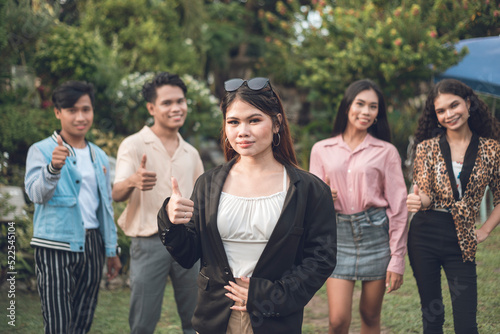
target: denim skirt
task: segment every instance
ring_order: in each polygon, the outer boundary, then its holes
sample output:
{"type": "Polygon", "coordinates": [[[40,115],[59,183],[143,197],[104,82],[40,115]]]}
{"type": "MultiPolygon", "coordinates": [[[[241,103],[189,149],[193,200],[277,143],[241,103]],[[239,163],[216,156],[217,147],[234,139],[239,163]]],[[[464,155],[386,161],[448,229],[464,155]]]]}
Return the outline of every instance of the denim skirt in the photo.
{"type": "Polygon", "coordinates": [[[386,272],[390,259],[389,234],[389,224],[385,208],[369,208],[368,210],[351,215],[337,214],[337,264],[333,272],[330,277],[335,278],[349,280],[358,280],[365,281],[384,279],[386,276],[386,272]]]}

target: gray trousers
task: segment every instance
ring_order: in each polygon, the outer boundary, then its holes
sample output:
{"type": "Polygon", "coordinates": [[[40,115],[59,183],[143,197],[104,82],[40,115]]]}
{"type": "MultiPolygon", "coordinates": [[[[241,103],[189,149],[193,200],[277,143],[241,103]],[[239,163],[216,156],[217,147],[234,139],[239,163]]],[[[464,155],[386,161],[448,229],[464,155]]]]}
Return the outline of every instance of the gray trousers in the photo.
{"type": "Polygon", "coordinates": [[[170,276],[174,291],[175,298],[184,334],[194,334],[195,332],[192,327],[191,320],[197,301],[197,285],[196,281],[199,270],[199,262],[190,269],[185,269],[176,262],[161,243],[158,234],[150,237],[132,237],[130,250],[131,256],[130,272],[131,294],[129,318],[129,323],[132,334],[146,334],[153,333],[160,318],[162,304],[167,277],[170,276]]]}

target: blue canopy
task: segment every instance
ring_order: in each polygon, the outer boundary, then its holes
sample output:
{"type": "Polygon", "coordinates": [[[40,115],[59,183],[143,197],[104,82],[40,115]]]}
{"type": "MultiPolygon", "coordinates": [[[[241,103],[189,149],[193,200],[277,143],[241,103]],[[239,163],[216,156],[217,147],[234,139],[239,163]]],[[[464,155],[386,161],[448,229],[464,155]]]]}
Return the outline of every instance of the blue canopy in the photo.
{"type": "Polygon", "coordinates": [[[455,48],[459,51],[466,45],[470,52],[456,65],[451,67],[444,72],[435,76],[435,82],[448,78],[458,79],[476,91],[482,93],[500,97],[500,36],[487,37],[462,40],[455,44],[455,48]]]}

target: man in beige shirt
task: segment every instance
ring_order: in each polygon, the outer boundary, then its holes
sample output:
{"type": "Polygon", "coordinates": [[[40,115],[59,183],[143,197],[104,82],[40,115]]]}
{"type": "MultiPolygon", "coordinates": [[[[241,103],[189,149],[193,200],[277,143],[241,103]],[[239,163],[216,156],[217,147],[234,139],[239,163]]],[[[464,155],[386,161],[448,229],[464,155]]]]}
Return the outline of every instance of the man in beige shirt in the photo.
{"type": "Polygon", "coordinates": [[[170,276],[173,285],[178,312],[180,317],[184,334],[195,333],[191,325],[191,320],[197,300],[197,291],[196,280],[199,269],[199,264],[190,269],[183,269],[165,249],[158,236],[157,213],[166,197],[171,196],[171,177],[176,177],[181,192],[189,196],[193,189],[195,181],[203,172],[203,166],[199,154],[195,148],[183,140],[179,132],[187,116],[186,87],[178,75],[163,72],[156,75],[154,79],[143,86],[142,93],[147,103],[147,109],[154,119],[154,124],[150,127],[145,126],[142,130],[124,139],[119,148],[112,197],[117,202],[128,200],[128,204],[118,220],[118,224],[127,236],[131,237],[130,253],[131,257],[130,270],[131,296],[129,318],[131,333],[153,333],[159,319],[167,277],[170,276]]]}

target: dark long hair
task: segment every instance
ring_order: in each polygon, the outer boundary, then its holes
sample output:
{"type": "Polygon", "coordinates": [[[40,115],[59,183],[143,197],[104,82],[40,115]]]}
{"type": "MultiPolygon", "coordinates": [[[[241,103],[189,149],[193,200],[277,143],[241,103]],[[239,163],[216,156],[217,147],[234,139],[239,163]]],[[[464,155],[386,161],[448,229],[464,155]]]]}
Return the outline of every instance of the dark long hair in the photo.
{"type": "Polygon", "coordinates": [[[373,90],[376,94],[378,98],[378,110],[377,121],[368,128],[368,133],[379,139],[383,140],[387,142],[391,142],[391,136],[387,116],[385,100],[379,87],[372,81],[368,79],[364,79],[353,82],[349,85],[344,94],[344,96],[339,106],[337,114],[334,123],[332,137],[343,133],[346,129],[348,121],[348,115],[351,105],[358,94],[366,90],[373,90]]]}
{"type": "Polygon", "coordinates": [[[273,134],[273,143],[280,143],[276,146],[272,144],[274,158],[282,164],[289,164],[294,166],[298,166],[298,164],[293,146],[289,125],[282,103],[277,93],[268,85],[264,88],[258,91],[250,89],[245,82],[240,88],[235,91],[226,93],[221,102],[221,108],[223,115],[223,123],[221,133],[221,142],[226,160],[228,161],[240,155],[226,142],[227,136],[225,130],[226,113],[228,109],[235,101],[239,100],[253,106],[271,117],[273,124],[279,124],[278,134],[273,134]],[[282,120],[280,124],[277,115],[282,114],[282,120]]]}
{"type": "Polygon", "coordinates": [[[488,110],[486,103],[479,98],[470,87],[459,81],[454,79],[444,79],[436,84],[428,95],[424,109],[419,119],[418,127],[415,133],[415,145],[425,140],[432,138],[445,132],[445,130],[438,127],[438,123],[434,103],[437,97],[441,94],[450,94],[458,96],[470,103],[468,123],[470,129],[481,137],[490,138],[500,141],[500,123],[488,110]]]}

